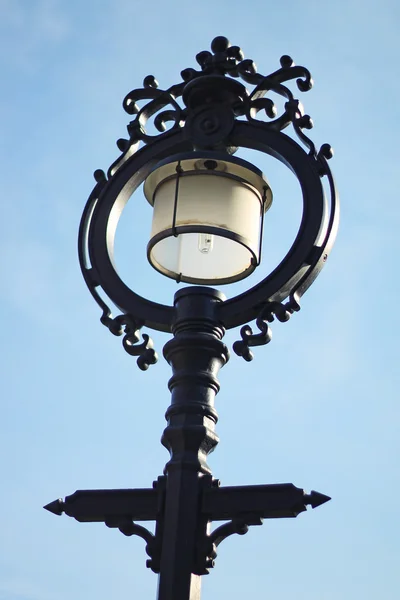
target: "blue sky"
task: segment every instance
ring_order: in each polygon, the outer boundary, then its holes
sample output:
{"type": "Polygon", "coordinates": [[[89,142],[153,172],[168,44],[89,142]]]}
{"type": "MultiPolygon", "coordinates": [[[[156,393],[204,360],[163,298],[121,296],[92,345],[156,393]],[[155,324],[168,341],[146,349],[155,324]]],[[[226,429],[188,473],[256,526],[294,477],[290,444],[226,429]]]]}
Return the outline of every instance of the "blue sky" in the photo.
{"type": "MultiPolygon", "coordinates": [[[[170,370],[163,360],[144,374],[99,321],[100,313],[87,290],[78,267],[76,241],[80,216],[93,184],[93,170],[108,167],[118,155],[115,140],[124,136],[129,117],[121,108],[122,98],[151,72],[166,87],[178,81],[181,69],[195,65],[194,57],[217,35],[225,35],[267,74],[276,69],[283,53],[312,70],[315,88],[300,98],[316,124],[312,136],[318,145],[328,142],[336,149],[331,165],[341,193],[342,220],[337,243],[323,273],[304,297],[301,311],[286,324],[274,323],[272,344],[258,349],[251,365],[234,356],[220,374],[222,388],[217,400],[219,445],[209,462],[224,485],[286,482],[332,495],[333,501],[294,520],[272,521],[221,544],[215,570],[204,581],[204,600],[227,595],[232,599],[260,596],[314,600],[397,599],[400,582],[397,501],[399,495],[398,316],[397,312],[399,203],[398,198],[398,68],[400,9],[397,1],[339,0],[335,3],[289,0],[283,3],[206,0],[199,4],[154,1],[151,5],[128,0],[0,0],[1,126],[1,170],[0,303],[2,315],[1,360],[2,413],[0,439],[2,492],[1,500],[0,600],[66,600],[70,598],[154,598],[157,578],[145,566],[144,543],[97,524],[80,524],[72,519],[54,517],[41,508],[45,503],[83,488],[146,487],[161,473],[168,455],[159,442],[169,397],[166,385],[170,370]]],[[[139,293],[170,303],[175,287],[145,265],[148,208],[128,207],[116,253],[123,273],[139,293]],[[133,273],[131,257],[142,251],[143,260],[133,273]]],[[[265,166],[275,197],[270,222],[283,225],[287,215],[289,233],[279,233],[266,221],[265,269],[282,251],[296,222],[297,213],[283,212],[296,188],[282,166],[270,162],[265,166]]],[[[156,333],[153,337],[159,352],[167,336],[156,333]]],[[[231,346],[238,332],[227,332],[226,340],[231,346]]]]}

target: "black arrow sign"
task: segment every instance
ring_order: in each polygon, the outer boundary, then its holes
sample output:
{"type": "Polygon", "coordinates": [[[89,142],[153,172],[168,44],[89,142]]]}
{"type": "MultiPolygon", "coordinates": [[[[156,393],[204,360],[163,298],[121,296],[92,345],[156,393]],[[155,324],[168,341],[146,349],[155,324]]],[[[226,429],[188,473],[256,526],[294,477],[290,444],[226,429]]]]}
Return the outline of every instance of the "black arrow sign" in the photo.
{"type": "Polygon", "coordinates": [[[314,491],[307,495],[303,489],[298,488],[291,484],[276,484],[211,488],[204,491],[202,506],[202,512],[209,517],[210,521],[227,520],[251,514],[264,518],[286,518],[295,517],[300,513],[306,510],[306,505],[310,505],[314,508],[328,501],[329,497],[314,491]]]}
{"type": "Polygon", "coordinates": [[[78,490],[73,494],[66,497],[64,502],[61,498],[48,504],[43,508],[57,515],[64,513],[80,522],[104,522],[111,518],[119,518],[128,517],[133,520],[140,521],[155,520],[159,511],[159,495],[155,489],[124,489],[122,490],[78,490]]]}

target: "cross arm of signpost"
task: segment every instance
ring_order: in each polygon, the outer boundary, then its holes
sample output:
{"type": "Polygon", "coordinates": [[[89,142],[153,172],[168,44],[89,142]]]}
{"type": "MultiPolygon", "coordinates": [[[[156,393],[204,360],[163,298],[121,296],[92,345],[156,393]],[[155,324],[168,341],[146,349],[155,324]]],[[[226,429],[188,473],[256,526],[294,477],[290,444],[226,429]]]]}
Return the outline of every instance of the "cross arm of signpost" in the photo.
{"type": "Polygon", "coordinates": [[[210,521],[228,520],[251,514],[263,518],[280,518],[297,517],[300,512],[306,511],[306,506],[310,505],[314,508],[328,501],[330,497],[314,491],[307,495],[304,490],[289,483],[284,484],[253,485],[245,486],[221,487],[212,486],[203,491],[202,512],[210,517],[210,521]]]}
{"type": "Polygon", "coordinates": [[[309,504],[313,509],[330,500],[329,496],[313,491],[309,494],[290,483],[279,484],[219,487],[219,481],[205,478],[201,507],[202,518],[207,523],[211,521],[227,521],[198,542],[198,551],[196,559],[196,573],[205,575],[214,565],[214,560],[217,555],[216,550],[220,543],[233,534],[243,535],[248,532],[249,526],[262,525],[264,519],[287,518],[295,518],[302,512],[306,511],[309,504]]]}
{"type": "Polygon", "coordinates": [[[60,515],[64,513],[80,522],[106,522],[113,519],[117,522],[118,518],[124,519],[128,517],[137,521],[148,521],[155,520],[160,509],[159,502],[160,498],[156,489],[122,489],[120,490],[79,490],[64,499],[59,499],[48,504],[44,508],[55,514],[60,515]]]}
{"type": "MultiPolygon", "coordinates": [[[[204,476],[201,488],[201,498],[199,503],[197,553],[194,562],[193,572],[200,575],[208,573],[209,568],[213,567],[218,545],[232,534],[246,534],[250,525],[262,525],[263,519],[288,518],[295,518],[310,505],[314,508],[330,500],[329,496],[313,491],[309,494],[289,483],[279,484],[219,487],[219,482],[210,476],[204,476]],[[228,521],[215,529],[212,533],[208,533],[208,523],[214,521],[228,521]]],[[[43,508],[57,515],[66,514],[80,522],[104,522],[108,527],[117,528],[126,536],[137,535],[146,541],[146,551],[150,558],[146,565],[155,572],[159,572],[160,553],[162,544],[165,498],[165,477],[159,477],[158,481],[153,484],[153,488],[110,490],[79,490],[64,499],[58,499],[48,504],[43,508]],[[156,521],[156,532],[154,534],[134,521],[156,521]]]]}

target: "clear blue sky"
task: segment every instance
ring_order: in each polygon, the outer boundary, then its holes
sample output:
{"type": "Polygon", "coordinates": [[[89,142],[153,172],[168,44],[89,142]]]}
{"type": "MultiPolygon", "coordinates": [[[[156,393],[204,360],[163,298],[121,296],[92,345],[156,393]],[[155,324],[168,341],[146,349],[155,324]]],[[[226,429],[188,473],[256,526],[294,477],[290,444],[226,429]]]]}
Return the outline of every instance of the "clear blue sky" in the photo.
{"type": "MultiPolygon", "coordinates": [[[[91,173],[98,168],[106,169],[118,154],[115,144],[130,120],[121,107],[122,98],[151,72],[164,87],[178,81],[180,69],[195,65],[195,53],[206,49],[215,35],[225,35],[267,74],[275,70],[283,53],[312,70],[316,87],[301,98],[315,125],[312,135],[318,145],[328,142],[336,149],[332,165],[340,190],[343,209],[338,241],[323,273],[303,299],[302,310],[286,324],[273,324],[274,342],[258,350],[251,365],[234,356],[221,373],[222,390],[217,398],[219,445],[209,462],[224,485],[286,482],[332,495],[333,501],[294,520],[273,521],[221,544],[215,570],[204,580],[203,598],[275,598],[305,600],[397,600],[399,585],[399,459],[398,282],[399,180],[398,176],[399,94],[398,70],[400,9],[396,0],[299,1],[242,3],[235,0],[204,0],[200,3],[121,0],[0,0],[1,136],[1,369],[2,412],[0,422],[1,500],[0,600],[38,600],[155,598],[157,577],[145,568],[144,544],[139,538],[128,538],[100,524],[80,524],[65,516],[58,518],[41,509],[45,503],[83,488],[146,487],[161,473],[168,455],[159,442],[169,397],[166,385],[170,370],[163,360],[144,374],[99,321],[99,311],[85,287],[77,262],[76,239],[81,212],[94,183],[91,173]]],[[[131,267],[135,253],[143,251],[147,233],[133,211],[127,214],[120,244],[121,269],[141,293],[170,302],[175,285],[144,267],[136,279],[131,267]]],[[[266,265],[287,238],[270,229],[266,265]]],[[[270,164],[266,173],[275,191],[282,188],[283,167],[270,164]]],[[[155,343],[160,351],[166,336],[155,334],[155,343]]],[[[270,219],[280,210],[277,193],[270,219]]],[[[238,333],[229,332],[226,340],[230,345],[238,333]]]]}

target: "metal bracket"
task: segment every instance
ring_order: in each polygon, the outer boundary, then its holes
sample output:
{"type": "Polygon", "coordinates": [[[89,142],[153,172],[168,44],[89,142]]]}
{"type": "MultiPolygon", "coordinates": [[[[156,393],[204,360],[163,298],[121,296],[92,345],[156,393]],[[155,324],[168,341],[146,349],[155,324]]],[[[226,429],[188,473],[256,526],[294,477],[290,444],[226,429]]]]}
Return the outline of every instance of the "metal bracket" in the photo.
{"type": "Polygon", "coordinates": [[[146,543],[146,552],[148,556],[152,559],[154,554],[155,546],[155,536],[146,528],[142,526],[137,524],[127,517],[122,519],[119,517],[115,519],[111,517],[105,520],[105,525],[110,528],[118,528],[120,532],[127,536],[131,536],[135,535],[142,538],[146,543]]]}
{"type": "Polygon", "coordinates": [[[236,518],[216,528],[211,534],[205,535],[202,540],[198,542],[196,561],[193,572],[198,575],[204,575],[209,573],[209,570],[215,566],[215,560],[217,556],[217,547],[226,539],[233,534],[244,535],[248,532],[250,525],[263,525],[263,519],[256,515],[250,515],[247,517],[236,518]]]}

